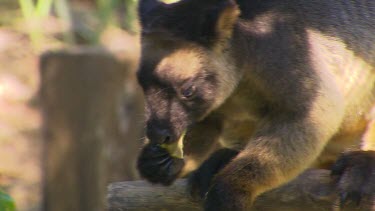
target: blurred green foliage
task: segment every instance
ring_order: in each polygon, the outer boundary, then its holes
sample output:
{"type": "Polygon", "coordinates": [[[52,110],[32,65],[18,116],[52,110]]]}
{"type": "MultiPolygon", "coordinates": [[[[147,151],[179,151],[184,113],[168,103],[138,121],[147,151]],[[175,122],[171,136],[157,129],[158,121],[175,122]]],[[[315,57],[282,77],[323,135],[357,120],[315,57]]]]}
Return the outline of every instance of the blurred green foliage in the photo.
{"type": "MultiPolygon", "coordinates": [[[[41,21],[49,16],[51,12],[52,6],[55,6],[57,14],[59,14],[61,19],[67,22],[71,21],[66,0],[35,0],[37,1],[31,0],[18,0],[24,19],[29,23],[29,35],[32,41],[37,49],[43,41],[43,30],[40,24],[41,21]]],[[[66,42],[73,42],[73,37],[69,31],[64,33],[64,37],[66,42]]]]}
{"type": "Polygon", "coordinates": [[[0,210],[3,211],[14,211],[16,210],[14,201],[9,195],[5,193],[0,190],[0,210]]]}
{"type": "MultiPolygon", "coordinates": [[[[29,35],[36,48],[43,40],[43,27],[38,23],[52,15],[55,16],[67,24],[68,28],[63,37],[65,42],[69,44],[75,44],[75,33],[77,33],[76,29],[73,29],[75,19],[73,18],[72,11],[72,3],[75,0],[18,0],[18,4],[22,13],[24,20],[29,23],[29,35]]],[[[130,32],[135,32],[136,8],[137,0],[90,0],[95,6],[95,10],[94,12],[98,22],[98,24],[93,30],[89,30],[89,34],[84,28],[82,36],[86,39],[89,44],[97,44],[101,35],[106,28],[110,26],[115,26],[126,30],[130,32]]]]}
{"type": "Polygon", "coordinates": [[[25,17],[25,18],[44,17],[48,15],[49,15],[53,1],[54,0],[38,0],[35,2],[32,0],[18,0],[23,14],[25,17]]]}
{"type": "Polygon", "coordinates": [[[135,32],[135,27],[134,25],[136,17],[136,8],[137,0],[96,0],[97,9],[100,22],[101,22],[99,30],[99,33],[103,31],[106,27],[111,26],[115,26],[126,30],[130,32],[135,32]]]}

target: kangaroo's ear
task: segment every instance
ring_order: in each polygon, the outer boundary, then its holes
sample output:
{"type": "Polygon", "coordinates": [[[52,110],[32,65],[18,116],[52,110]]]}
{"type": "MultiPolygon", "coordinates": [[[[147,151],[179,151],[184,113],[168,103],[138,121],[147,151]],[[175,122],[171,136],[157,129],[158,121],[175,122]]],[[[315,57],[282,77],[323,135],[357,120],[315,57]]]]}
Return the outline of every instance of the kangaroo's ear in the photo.
{"type": "Polygon", "coordinates": [[[141,0],[139,4],[139,12],[143,33],[162,32],[177,37],[209,46],[214,46],[218,43],[221,43],[232,35],[233,28],[238,18],[240,12],[238,7],[234,0],[182,0],[172,4],[168,4],[155,0],[141,0]]]}
{"type": "Polygon", "coordinates": [[[232,1],[227,1],[227,2],[223,8],[220,12],[218,19],[216,23],[216,39],[214,43],[216,48],[221,48],[232,35],[234,27],[237,21],[240,14],[240,11],[238,5],[232,1]]]}

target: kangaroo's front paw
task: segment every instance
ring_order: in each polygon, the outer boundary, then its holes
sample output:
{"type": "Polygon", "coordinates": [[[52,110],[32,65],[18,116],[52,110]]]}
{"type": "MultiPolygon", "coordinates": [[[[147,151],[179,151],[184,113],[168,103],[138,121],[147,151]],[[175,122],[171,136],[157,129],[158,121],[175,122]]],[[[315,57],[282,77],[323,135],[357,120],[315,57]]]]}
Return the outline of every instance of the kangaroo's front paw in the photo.
{"type": "Polygon", "coordinates": [[[236,178],[221,177],[216,177],[213,183],[206,196],[205,203],[205,211],[246,211],[251,209],[253,198],[250,190],[242,186],[238,183],[236,178]]]}
{"type": "Polygon", "coordinates": [[[211,182],[215,175],[228,163],[238,154],[238,151],[233,150],[229,149],[220,149],[211,155],[211,157],[204,162],[197,170],[190,175],[188,185],[189,191],[192,197],[197,200],[200,200],[204,198],[211,184],[211,182]]]}
{"type": "Polygon", "coordinates": [[[165,185],[169,185],[177,178],[181,171],[184,165],[183,159],[176,158],[171,156],[167,151],[167,150],[157,145],[148,145],[143,148],[138,159],[137,167],[142,177],[153,183],[159,183],[165,185]]]}
{"type": "Polygon", "coordinates": [[[336,181],[337,189],[339,200],[339,206],[342,207],[347,203],[353,202],[363,210],[367,210],[368,209],[361,206],[368,205],[375,198],[375,151],[355,151],[351,152],[345,153],[337,160],[332,169],[332,175],[336,181]]]}

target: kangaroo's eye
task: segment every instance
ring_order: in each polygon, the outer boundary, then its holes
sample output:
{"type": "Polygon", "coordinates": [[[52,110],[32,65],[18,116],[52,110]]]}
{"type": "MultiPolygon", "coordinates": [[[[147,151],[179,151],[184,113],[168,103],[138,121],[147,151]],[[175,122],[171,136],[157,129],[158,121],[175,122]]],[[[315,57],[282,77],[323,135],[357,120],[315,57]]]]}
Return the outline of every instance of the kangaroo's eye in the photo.
{"type": "Polygon", "coordinates": [[[191,99],[193,96],[194,98],[194,96],[196,92],[196,87],[193,85],[191,85],[187,87],[181,89],[181,96],[185,99],[191,99]]]}

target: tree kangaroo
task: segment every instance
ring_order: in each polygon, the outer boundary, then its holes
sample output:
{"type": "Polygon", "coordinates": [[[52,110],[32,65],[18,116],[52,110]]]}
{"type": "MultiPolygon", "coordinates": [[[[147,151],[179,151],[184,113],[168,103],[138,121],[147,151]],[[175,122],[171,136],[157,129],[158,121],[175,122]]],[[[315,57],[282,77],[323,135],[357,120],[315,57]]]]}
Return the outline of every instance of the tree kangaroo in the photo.
{"type": "Polygon", "coordinates": [[[137,75],[145,95],[146,107],[146,127],[147,141],[138,159],[138,169],[142,176],[151,182],[169,185],[181,174],[200,165],[190,176],[190,191],[193,196],[202,198],[207,211],[226,211],[249,210],[255,198],[262,193],[290,181],[309,167],[332,168],[333,179],[336,183],[337,196],[342,205],[351,200],[360,203],[361,199],[375,196],[375,98],[375,0],[327,0],[183,0],[169,4],[154,0],[139,0],[139,11],[142,33],[141,37],[142,49],[141,61],[137,75]]]}

